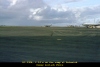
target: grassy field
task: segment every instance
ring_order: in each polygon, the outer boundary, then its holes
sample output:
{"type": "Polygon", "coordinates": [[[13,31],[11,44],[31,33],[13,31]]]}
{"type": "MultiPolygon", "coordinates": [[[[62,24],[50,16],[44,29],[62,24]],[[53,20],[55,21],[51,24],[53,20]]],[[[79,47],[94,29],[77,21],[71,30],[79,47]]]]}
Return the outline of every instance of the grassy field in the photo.
{"type": "Polygon", "coordinates": [[[83,27],[80,28],[76,28],[78,27],[74,28],[62,27],[16,27],[18,26],[14,27],[13,26],[11,27],[7,26],[9,27],[4,26],[6,27],[0,27],[0,36],[51,36],[51,34],[54,34],[52,36],[100,36],[100,29],[96,29],[82,28],[83,27]]]}
{"type": "Polygon", "coordinates": [[[96,29],[82,28],[77,28],[59,27],[17,27],[9,26],[11,27],[3,26],[5,27],[0,27],[0,62],[13,62],[30,61],[34,61],[32,62],[39,61],[48,61],[46,62],[53,61],[69,61],[86,62],[100,62],[100,29],[96,29]]]}

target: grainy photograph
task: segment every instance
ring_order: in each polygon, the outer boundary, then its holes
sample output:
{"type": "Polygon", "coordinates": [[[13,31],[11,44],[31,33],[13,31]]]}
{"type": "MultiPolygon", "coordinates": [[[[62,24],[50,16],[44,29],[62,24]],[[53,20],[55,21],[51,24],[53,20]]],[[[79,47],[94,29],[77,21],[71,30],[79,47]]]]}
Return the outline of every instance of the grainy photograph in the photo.
{"type": "Polygon", "coordinates": [[[23,62],[21,63],[28,62],[74,62],[100,62],[100,0],[0,0],[0,62],[23,62]]]}

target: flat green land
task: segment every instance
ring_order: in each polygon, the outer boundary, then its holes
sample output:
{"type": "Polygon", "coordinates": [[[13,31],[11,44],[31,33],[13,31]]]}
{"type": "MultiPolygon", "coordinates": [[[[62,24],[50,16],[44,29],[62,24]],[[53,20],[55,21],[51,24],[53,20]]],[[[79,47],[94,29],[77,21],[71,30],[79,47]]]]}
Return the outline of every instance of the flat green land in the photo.
{"type": "Polygon", "coordinates": [[[69,61],[86,62],[100,62],[100,29],[95,29],[83,28],[79,27],[81,28],[74,27],[76,28],[60,27],[24,27],[4,26],[5,27],[0,27],[0,62],[15,62],[30,61],[34,61],[32,62],[39,61],[48,61],[46,62],[53,61],[58,61],[62,62],[63,61],[69,61]]]}

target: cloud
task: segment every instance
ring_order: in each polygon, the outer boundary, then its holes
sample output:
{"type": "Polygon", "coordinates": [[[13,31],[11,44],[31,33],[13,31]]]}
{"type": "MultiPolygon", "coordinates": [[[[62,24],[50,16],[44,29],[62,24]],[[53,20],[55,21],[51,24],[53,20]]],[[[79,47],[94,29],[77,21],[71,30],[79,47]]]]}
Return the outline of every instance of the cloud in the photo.
{"type": "MultiPolygon", "coordinates": [[[[29,25],[27,26],[32,25],[45,25],[47,24],[58,25],[56,24],[61,25],[72,25],[70,24],[75,25],[75,24],[78,25],[84,23],[82,22],[89,18],[93,19],[94,17],[99,18],[100,12],[100,5],[96,6],[86,7],[75,8],[74,6],[74,8],[66,6],[58,5],[54,7],[51,7],[46,4],[45,3],[43,0],[0,0],[0,25],[4,24],[5,25],[29,25]]],[[[75,2],[80,1],[82,0],[66,0],[66,2],[75,2]]]]}
{"type": "Polygon", "coordinates": [[[76,22],[76,18],[74,12],[73,14],[73,10],[72,12],[68,7],[64,7],[60,6],[61,7],[53,7],[55,8],[47,7],[42,8],[32,9],[30,10],[30,14],[29,18],[35,20],[47,21],[51,21],[55,23],[57,22],[58,23],[69,23],[76,22]],[[39,19],[36,19],[37,18],[39,19]]]}
{"type": "Polygon", "coordinates": [[[65,0],[65,3],[77,2],[82,1],[84,0],[65,0]]]}
{"type": "Polygon", "coordinates": [[[10,4],[11,3],[7,0],[0,0],[0,7],[3,8],[7,8],[10,4]]]}
{"type": "Polygon", "coordinates": [[[17,2],[17,0],[9,0],[10,2],[10,6],[12,6],[16,4],[17,2]]]}
{"type": "Polygon", "coordinates": [[[38,22],[39,21],[35,21],[35,20],[39,20],[42,19],[42,16],[37,16],[39,15],[34,16],[34,20],[31,20],[29,20],[30,12],[31,7],[33,9],[41,8],[45,6],[49,6],[47,5],[42,1],[44,0],[0,0],[0,22],[1,20],[0,25],[4,24],[7,25],[30,25],[34,24],[38,25],[34,22],[38,22]]]}
{"type": "Polygon", "coordinates": [[[96,5],[98,6],[87,7],[83,8],[84,10],[84,12],[80,15],[85,16],[91,16],[95,15],[100,14],[100,5],[96,5]]]}

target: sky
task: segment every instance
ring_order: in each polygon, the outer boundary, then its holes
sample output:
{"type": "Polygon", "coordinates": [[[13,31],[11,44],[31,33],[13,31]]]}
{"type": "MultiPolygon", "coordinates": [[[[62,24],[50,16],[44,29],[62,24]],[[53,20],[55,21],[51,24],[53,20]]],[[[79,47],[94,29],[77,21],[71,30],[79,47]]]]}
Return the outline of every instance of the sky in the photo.
{"type": "Polygon", "coordinates": [[[80,26],[85,23],[99,23],[100,19],[100,0],[0,0],[0,25],[17,26],[38,26],[51,25],[52,23],[52,26],[63,26],[76,25],[80,26]]]}

